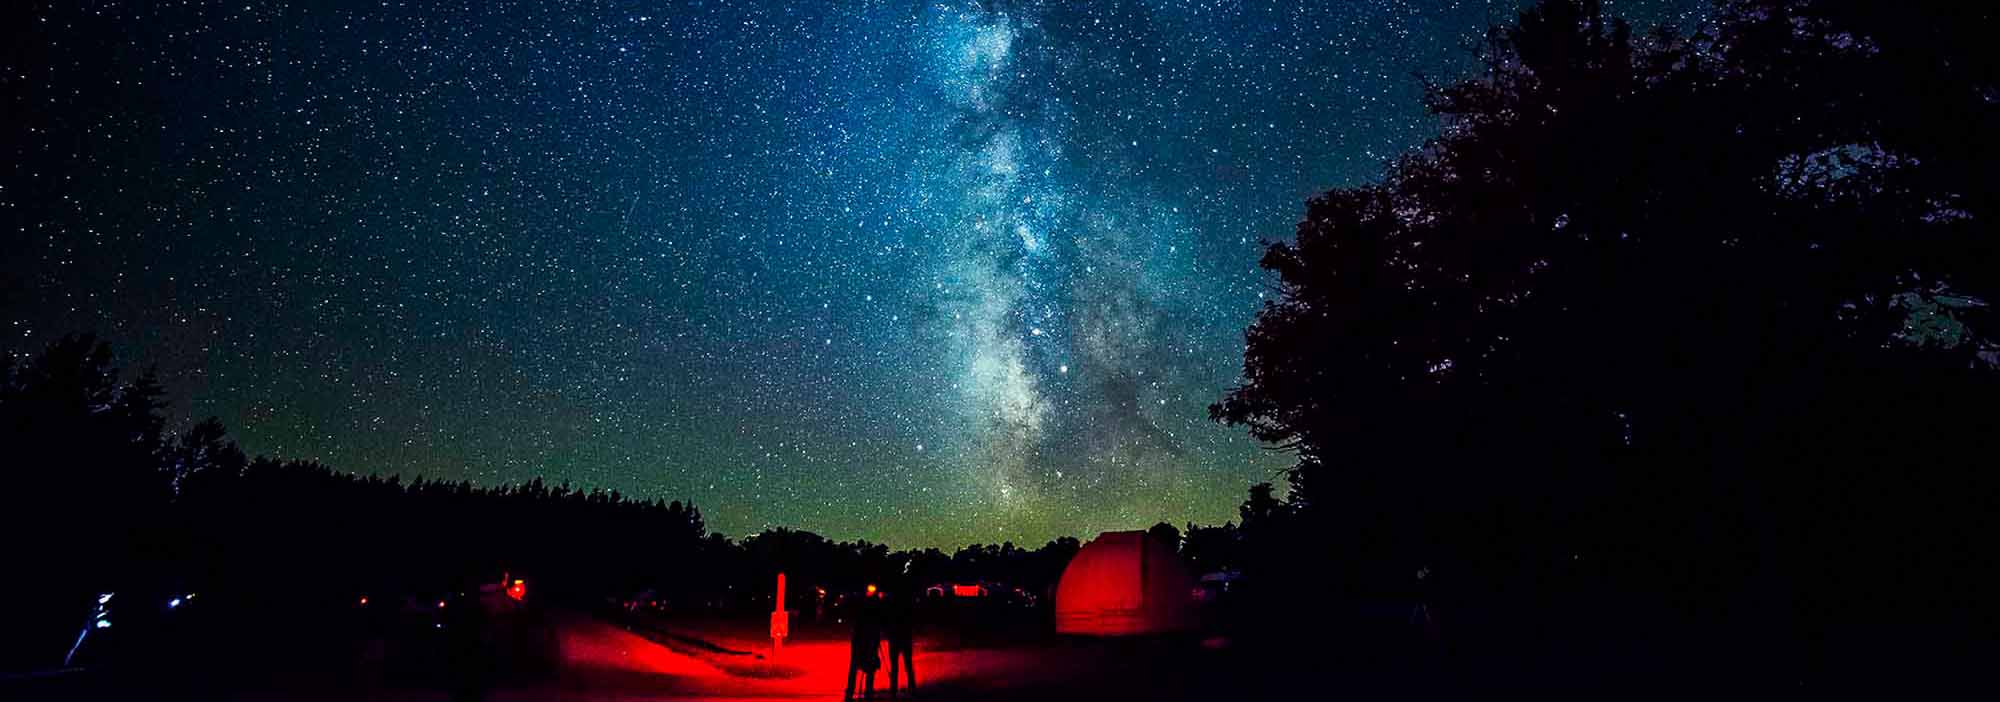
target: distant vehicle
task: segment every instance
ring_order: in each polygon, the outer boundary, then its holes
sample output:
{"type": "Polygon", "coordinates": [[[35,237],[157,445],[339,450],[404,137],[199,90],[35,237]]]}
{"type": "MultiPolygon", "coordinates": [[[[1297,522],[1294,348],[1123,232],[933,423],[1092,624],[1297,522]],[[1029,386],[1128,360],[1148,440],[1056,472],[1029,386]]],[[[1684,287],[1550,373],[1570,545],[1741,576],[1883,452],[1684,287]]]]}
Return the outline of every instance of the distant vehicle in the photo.
{"type": "Polygon", "coordinates": [[[346,602],[364,618],[376,638],[374,657],[392,675],[409,679],[426,679],[445,674],[471,649],[487,659],[497,675],[512,677],[546,675],[559,659],[554,628],[542,608],[535,605],[533,581],[503,572],[500,577],[473,582],[461,582],[449,590],[423,590],[403,593],[383,592],[356,593],[346,602]]]}
{"type": "Polygon", "coordinates": [[[1041,598],[1025,589],[1003,583],[990,581],[973,581],[932,584],[924,589],[926,599],[997,605],[1015,605],[1031,607],[1037,606],[1041,598]]]}
{"type": "Polygon", "coordinates": [[[1242,576],[1241,571],[1229,570],[1224,570],[1207,573],[1199,577],[1197,584],[1192,593],[1196,601],[1203,603],[1215,602],[1225,597],[1231,590],[1235,583],[1241,580],[1242,576]]]}
{"type": "Polygon", "coordinates": [[[649,588],[632,594],[618,603],[621,610],[626,614],[651,613],[663,612],[668,609],[667,603],[661,596],[657,590],[649,588]]]}

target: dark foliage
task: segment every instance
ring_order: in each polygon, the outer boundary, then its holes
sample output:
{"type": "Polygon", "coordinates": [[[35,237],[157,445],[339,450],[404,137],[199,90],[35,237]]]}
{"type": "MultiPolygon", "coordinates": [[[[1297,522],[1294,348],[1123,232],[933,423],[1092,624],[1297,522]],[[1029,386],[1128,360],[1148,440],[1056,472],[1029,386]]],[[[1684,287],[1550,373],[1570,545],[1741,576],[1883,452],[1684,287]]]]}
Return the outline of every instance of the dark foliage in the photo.
{"type": "Polygon", "coordinates": [[[1181,532],[1178,528],[1167,522],[1160,522],[1151,527],[1146,531],[1149,536],[1172,549],[1178,554],[1181,550],[1183,545],[1181,532]]]}
{"type": "Polygon", "coordinates": [[[1764,0],[1724,3],[1710,28],[1690,37],[1663,30],[1638,35],[1590,2],[1548,0],[1488,37],[1483,76],[1430,89],[1429,105],[1444,133],[1393,164],[1382,182],[1314,197],[1292,241],[1271,244],[1262,262],[1283,286],[1248,331],[1243,383],[1212,408],[1214,417],[1299,454],[1287,503],[1273,511],[1292,528],[1254,533],[1247,504],[1243,529],[1268,583],[1305,584],[1298,562],[1330,563],[1348,597],[1411,600],[1422,568],[1462,613],[1506,612],[1518,619],[1485,626],[1495,648],[1520,645],[1520,631],[1581,642],[1646,632],[1684,656],[1755,652],[1761,673],[1835,670],[1893,640],[1959,656],[1995,624],[1979,592],[1991,584],[1995,419],[1989,407],[2000,382],[1991,303],[1997,292],[1993,163],[2000,99],[1996,54],[1980,48],[1999,28],[1992,8],[1970,3],[1764,0]],[[1605,631],[1577,611],[1615,606],[1628,631],[1605,631]]]}
{"type": "Polygon", "coordinates": [[[1181,554],[1194,573],[1201,574],[1241,568],[1241,551],[1239,531],[1234,522],[1228,522],[1220,526],[1201,526],[1188,523],[1182,543],[1181,554]]]}

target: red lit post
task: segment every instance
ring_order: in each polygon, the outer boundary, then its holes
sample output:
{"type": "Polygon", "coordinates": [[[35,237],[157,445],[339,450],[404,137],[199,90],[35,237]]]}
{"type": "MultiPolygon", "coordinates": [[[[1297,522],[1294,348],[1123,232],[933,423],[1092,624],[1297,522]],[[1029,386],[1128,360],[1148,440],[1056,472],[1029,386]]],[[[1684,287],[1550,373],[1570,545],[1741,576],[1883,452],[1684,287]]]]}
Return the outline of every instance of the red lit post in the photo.
{"type": "Polygon", "coordinates": [[[783,639],[789,635],[789,627],[788,614],[785,609],[786,575],[781,571],[777,576],[776,587],[776,600],[770,623],[770,634],[773,640],[773,658],[775,659],[782,648],[783,639]]]}

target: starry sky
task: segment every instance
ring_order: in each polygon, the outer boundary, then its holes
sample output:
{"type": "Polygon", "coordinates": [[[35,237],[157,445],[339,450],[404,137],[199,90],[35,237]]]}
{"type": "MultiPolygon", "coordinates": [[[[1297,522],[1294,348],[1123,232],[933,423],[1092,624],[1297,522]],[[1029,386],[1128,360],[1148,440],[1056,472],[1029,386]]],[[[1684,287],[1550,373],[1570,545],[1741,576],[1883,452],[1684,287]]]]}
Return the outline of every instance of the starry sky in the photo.
{"type": "MultiPolygon", "coordinates": [[[[783,525],[912,547],[1043,540],[1154,524],[1229,520],[1249,483],[1274,479],[1290,460],[1205,417],[1241,368],[1242,331],[1272,287],[1256,267],[1261,240],[1287,237],[1309,194],[1378,177],[1384,160],[1435,133],[1415,73],[1448,79],[1473,70],[1469,45],[1520,3],[1435,0],[998,2],[884,0],[188,2],[23,2],[6,9],[0,179],[0,347],[26,353],[67,332],[92,331],[117,343],[127,364],[156,366],[177,399],[175,421],[218,415],[249,452],[319,460],[342,470],[503,483],[538,476],[650,498],[692,499],[726,535],[783,525]]],[[[1627,0],[1607,7],[1642,22],[1697,23],[1703,2],[1627,0]]]]}

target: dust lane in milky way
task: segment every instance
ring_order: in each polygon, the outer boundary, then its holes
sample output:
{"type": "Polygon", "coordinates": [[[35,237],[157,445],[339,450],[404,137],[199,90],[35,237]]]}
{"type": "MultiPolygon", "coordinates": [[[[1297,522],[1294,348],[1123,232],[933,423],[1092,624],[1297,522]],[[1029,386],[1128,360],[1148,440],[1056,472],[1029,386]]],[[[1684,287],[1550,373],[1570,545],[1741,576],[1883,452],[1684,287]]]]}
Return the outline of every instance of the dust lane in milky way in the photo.
{"type": "MultiPolygon", "coordinates": [[[[1308,194],[1377,176],[1382,160],[1431,134],[1412,72],[1449,76],[1471,68],[1463,47],[1519,3],[1358,0],[1339,2],[505,2],[338,4],[249,1],[8,8],[7,26],[35,28],[6,59],[5,282],[0,332],[21,352],[69,331],[95,331],[120,343],[132,365],[156,364],[185,405],[176,416],[220,416],[249,451],[320,460],[344,470],[498,483],[537,477],[699,503],[713,528],[734,535],[778,525],[914,547],[1044,539],[1169,522],[1229,520],[1248,483],[1273,479],[1288,460],[1204,416],[1239,370],[1243,330],[1267,291],[1257,240],[1287,236],[1308,194]]],[[[1693,23],[1703,2],[1665,0],[1611,4],[1643,22],[1693,23]]]]}

